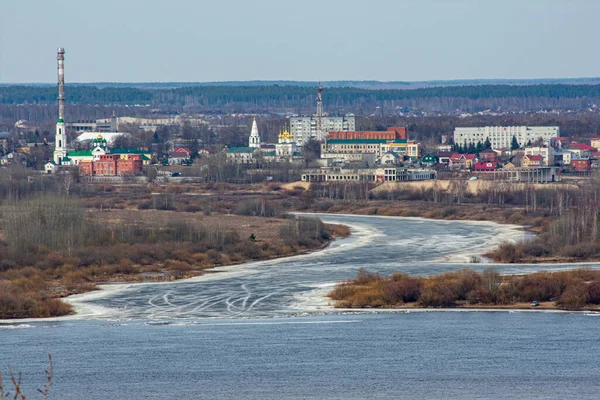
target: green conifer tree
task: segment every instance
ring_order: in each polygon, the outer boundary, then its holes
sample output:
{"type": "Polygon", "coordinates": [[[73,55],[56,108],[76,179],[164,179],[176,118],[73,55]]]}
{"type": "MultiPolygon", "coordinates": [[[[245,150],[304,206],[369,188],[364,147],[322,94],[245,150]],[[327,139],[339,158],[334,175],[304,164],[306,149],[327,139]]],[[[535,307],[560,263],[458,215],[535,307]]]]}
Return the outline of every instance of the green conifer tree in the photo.
{"type": "Polygon", "coordinates": [[[511,144],[511,150],[515,150],[519,148],[520,147],[518,142],[516,138],[516,136],[513,136],[511,144]]]}
{"type": "Polygon", "coordinates": [[[486,138],[486,139],[483,146],[484,146],[483,150],[491,149],[492,147],[491,143],[489,139],[490,138],[486,138]]]}

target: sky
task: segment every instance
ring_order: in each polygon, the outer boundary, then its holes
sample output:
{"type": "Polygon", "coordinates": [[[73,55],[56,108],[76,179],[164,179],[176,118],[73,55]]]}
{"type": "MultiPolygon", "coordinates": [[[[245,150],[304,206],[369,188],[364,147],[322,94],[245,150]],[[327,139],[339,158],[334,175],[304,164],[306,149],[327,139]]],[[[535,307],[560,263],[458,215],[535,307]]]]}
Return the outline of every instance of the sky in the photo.
{"type": "Polygon", "coordinates": [[[412,81],[466,79],[510,79],[600,77],[599,26],[600,0],[253,0],[0,0],[0,83],[56,82],[56,47],[65,47],[66,82],[195,82],[249,80],[290,80],[313,81],[348,80],[412,81]]]}

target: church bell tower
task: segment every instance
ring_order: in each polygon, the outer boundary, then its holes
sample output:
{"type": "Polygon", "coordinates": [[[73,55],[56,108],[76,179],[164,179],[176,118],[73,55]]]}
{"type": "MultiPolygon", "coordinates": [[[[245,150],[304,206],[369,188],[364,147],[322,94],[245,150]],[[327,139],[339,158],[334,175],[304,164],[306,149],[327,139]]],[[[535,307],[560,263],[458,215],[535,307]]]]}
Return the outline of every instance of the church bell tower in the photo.
{"type": "Polygon", "coordinates": [[[261,145],[261,139],[258,130],[257,125],[255,117],[253,120],[251,132],[249,139],[249,147],[251,148],[255,148],[260,149],[261,145]]]}

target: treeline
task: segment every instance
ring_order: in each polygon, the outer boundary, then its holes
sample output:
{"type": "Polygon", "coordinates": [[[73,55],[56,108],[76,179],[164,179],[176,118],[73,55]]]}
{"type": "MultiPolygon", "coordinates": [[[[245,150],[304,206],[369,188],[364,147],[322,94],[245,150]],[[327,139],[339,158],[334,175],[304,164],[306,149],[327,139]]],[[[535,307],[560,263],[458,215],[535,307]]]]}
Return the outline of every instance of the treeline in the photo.
{"type": "Polygon", "coordinates": [[[420,307],[437,307],[504,306],[534,302],[554,302],[556,307],[571,310],[578,310],[588,306],[597,307],[600,303],[600,271],[596,271],[584,269],[549,273],[541,272],[525,275],[511,275],[501,276],[496,270],[488,268],[481,273],[464,268],[457,271],[426,277],[415,277],[402,273],[394,273],[388,278],[361,269],[354,279],[339,284],[328,294],[330,298],[336,301],[335,306],[339,308],[392,307],[400,307],[408,305],[416,305],[420,307]]]}
{"type": "Polygon", "coordinates": [[[586,261],[600,259],[600,186],[581,187],[577,193],[570,192],[556,193],[556,195],[544,209],[552,215],[557,215],[535,239],[520,243],[504,243],[486,255],[501,262],[514,263],[533,260],[542,257],[549,257],[566,260],[586,261]]]}
{"type": "Polygon", "coordinates": [[[574,187],[563,185],[551,185],[541,188],[532,184],[489,181],[480,181],[476,193],[469,190],[468,180],[460,179],[456,179],[442,182],[434,181],[431,186],[413,186],[409,183],[389,182],[389,186],[372,190],[376,185],[368,182],[328,183],[313,183],[304,196],[311,199],[321,199],[340,200],[351,202],[356,200],[419,201],[442,205],[483,204],[494,206],[514,206],[519,207],[526,212],[541,212],[548,216],[561,216],[569,210],[580,206],[598,194],[599,185],[593,185],[580,191],[574,187]]]}
{"type": "MultiPolygon", "coordinates": [[[[600,85],[541,84],[537,85],[484,85],[433,87],[407,90],[397,89],[383,89],[373,90],[354,87],[332,87],[324,91],[323,100],[330,110],[373,110],[375,106],[433,109],[440,111],[452,111],[458,108],[465,111],[499,106],[508,109],[534,109],[552,107],[580,109],[600,100],[600,85]]],[[[78,104],[99,104],[170,106],[204,109],[237,110],[294,109],[303,110],[314,109],[315,87],[297,86],[233,86],[223,85],[152,89],[143,89],[128,87],[102,87],[66,85],[67,102],[78,104]]],[[[56,102],[56,88],[51,86],[0,86],[0,104],[50,104],[56,102]]]]}
{"type": "Polygon", "coordinates": [[[549,185],[541,187],[535,185],[503,182],[480,182],[476,192],[470,191],[466,180],[452,180],[446,185],[436,182],[428,187],[419,187],[401,183],[388,185],[388,190],[368,190],[369,183],[348,183],[314,184],[309,191],[302,194],[308,206],[322,211],[337,212],[349,211],[377,215],[421,216],[426,218],[492,220],[535,227],[538,234],[535,239],[519,243],[505,243],[485,255],[497,261],[511,263],[536,261],[542,258],[560,261],[577,261],[596,260],[600,258],[600,184],[597,177],[593,176],[590,182],[576,187],[572,185],[549,185]],[[418,201],[422,205],[431,205],[431,207],[421,207],[416,204],[411,207],[399,207],[399,201],[418,201]],[[468,207],[477,204],[477,209],[468,207]],[[489,209],[486,216],[485,206],[489,209]],[[370,202],[377,199],[381,202],[370,202]]]}

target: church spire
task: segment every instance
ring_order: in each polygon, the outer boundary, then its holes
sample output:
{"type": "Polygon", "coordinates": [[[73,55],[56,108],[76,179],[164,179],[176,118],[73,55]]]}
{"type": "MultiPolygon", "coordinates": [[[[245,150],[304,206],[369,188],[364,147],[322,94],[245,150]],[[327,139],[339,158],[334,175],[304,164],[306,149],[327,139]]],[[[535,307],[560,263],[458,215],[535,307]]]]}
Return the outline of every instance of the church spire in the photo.
{"type": "Polygon", "coordinates": [[[261,146],[261,139],[259,134],[257,125],[255,117],[253,120],[250,137],[249,138],[249,147],[254,148],[260,148],[261,146]]]}

